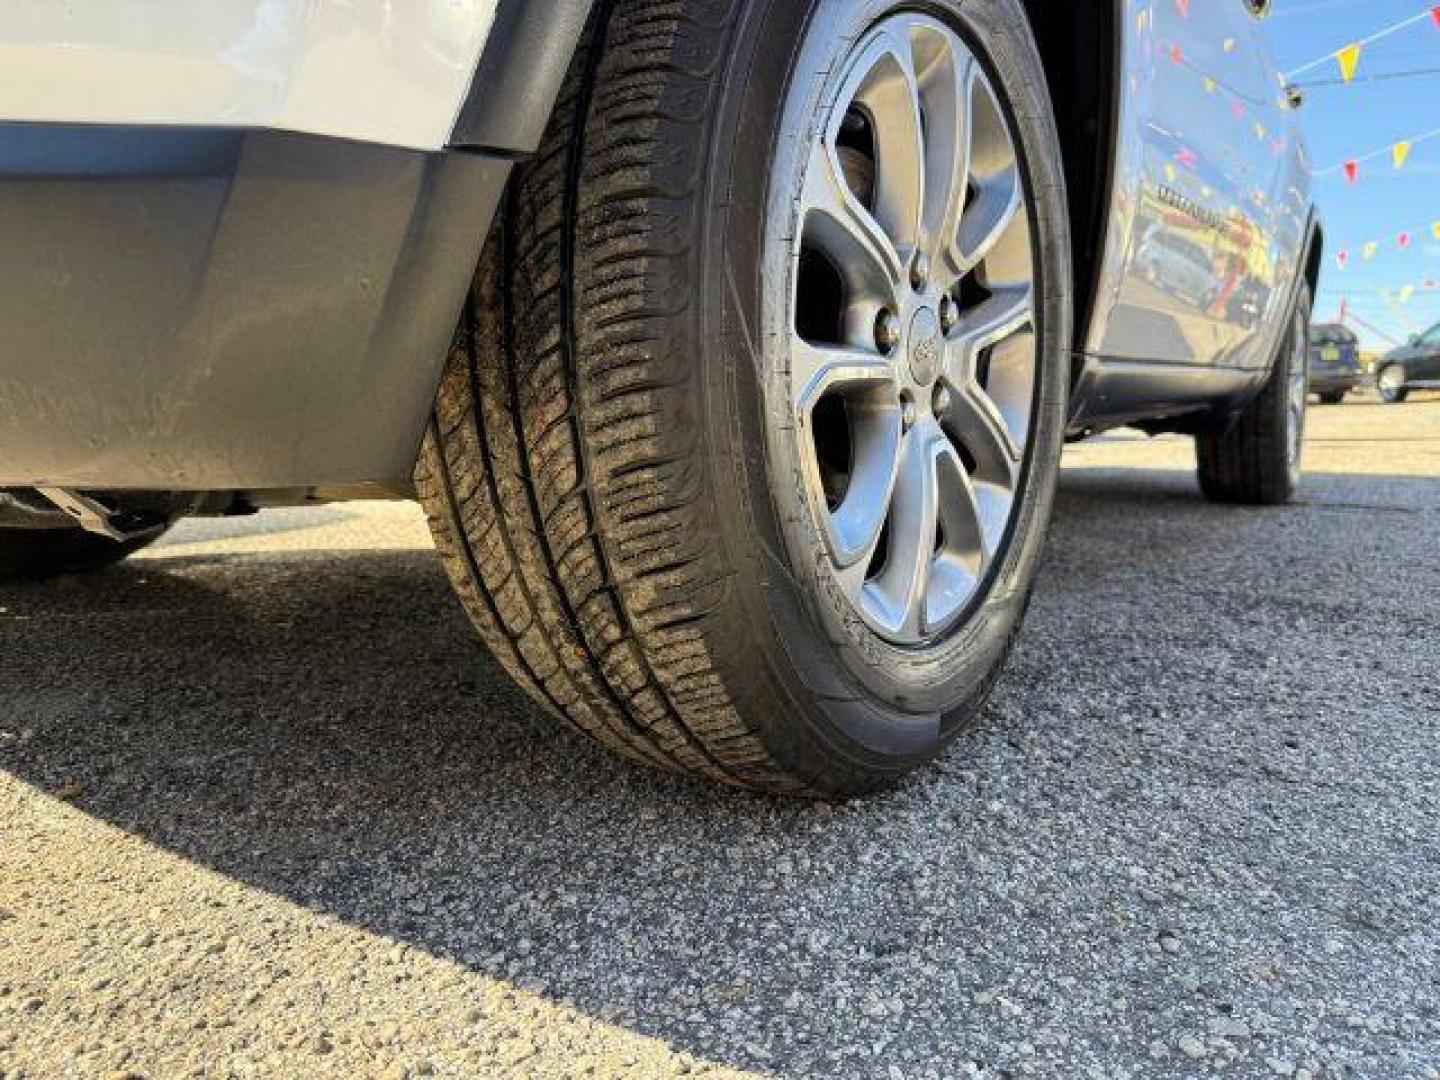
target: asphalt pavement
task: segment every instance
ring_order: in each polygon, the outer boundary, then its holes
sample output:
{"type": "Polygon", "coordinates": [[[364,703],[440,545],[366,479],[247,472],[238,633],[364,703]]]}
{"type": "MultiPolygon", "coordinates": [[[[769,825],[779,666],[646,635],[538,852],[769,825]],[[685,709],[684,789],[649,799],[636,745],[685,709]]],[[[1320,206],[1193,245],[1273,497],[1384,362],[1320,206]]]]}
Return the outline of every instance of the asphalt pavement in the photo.
{"type": "Polygon", "coordinates": [[[868,801],[821,805],[762,799],[640,771],[555,728],[503,679],[458,611],[413,506],[347,505],[185,525],[144,557],[97,577],[0,590],[0,1077],[750,1075],[788,1077],[1440,1077],[1440,399],[1387,408],[1359,399],[1313,412],[1309,476],[1298,504],[1279,510],[1216,509],[1199,499],[1188,441],[1121,435],[1071,449],[1042,581],[1018,652],[981,724],[949,756],[894,793],[868,801]]]}

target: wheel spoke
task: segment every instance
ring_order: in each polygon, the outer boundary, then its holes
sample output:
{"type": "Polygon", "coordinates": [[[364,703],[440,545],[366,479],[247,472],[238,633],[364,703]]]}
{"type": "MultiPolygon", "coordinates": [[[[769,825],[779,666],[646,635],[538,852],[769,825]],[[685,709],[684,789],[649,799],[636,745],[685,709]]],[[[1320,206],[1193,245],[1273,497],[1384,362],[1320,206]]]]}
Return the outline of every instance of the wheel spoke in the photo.
{"type": "Polygon", "coordinates": [[[888,546],[883,571],[865,585],[865,600],[874,619],[891,634],[916,636],[925,634],[925,602],[936,552],[937,527],[939,522],[936,458],[949,450],[947,442],[932,422],[914,427],[905,441],[890,507],[888,546]]]}
{"type": "Polygon", "coordinates": [[[869,120],[875,155],[875,180],[871,212],[905,264],[918,243],[925,200],[925,155],[921,105],[911,42],[903,32],[877,31],[862,51],[839,100],[848,104],[833,117],[826,144],[837,147],[842,121],[851,108],[858,110],[869,120]]]}
{"type": "Polygon", "coordinates": [[[945,429],[952,439],[967,449],[976,462],[977,476],[1008,489],[1014,489],[1021,460],[1021,451],[1001,411],[993,400],[974,381],[952,391],[943,421],[945,429]]]}
{"type": "Polygon", "coordinates": [[[988,565],[993,549],[983,523],[981,502],[963,463],[953,447],[948,446],[936,457],[937,501],[940,529],[944,541],[932,566],[929,591],[926,601],[926,624],[932,627],[942,625],[956,614],[973,593],[988,565]]]}
{"type": "Polygon", "coordinates": [[[1000,107],[989,84],[977,69],[972,71],[969,89],[969,184],[974,186],[973,195],[963,213],[953,256],[957,273],[965,275],[989,256],[1019,217],[1023,206],[1023,192],[1017,156],[1000,107]]]}
{"type": "Polygon", "coordinates": [[[849,429],[851,466],[840,501],[825,517],[825,532],[832,559],[841,570],[867,562],[874,551],[887,516],[899,455],[901,421],[896,388],[896,369],[890,361],[863,350],[817,346],[796,336],[792,337],[792,382],[798,389],[795,418],[813,444],[806,460],[811,497],[820,505],[827,505],[824,479],[821,475],[813,419],[816,406],[829,394],[840,395],[844,401],[849,429]]]}
{"type": "Polygon", "coordinates": [[[974,377],[981,353],[1033,325],[1033,291],[1029,284],[998,289],[979,306],[964,314],[950,338],[951,366],[959,368],[951,374],[960,381],[969,381],[974,377]]]}
{"type": "Polygon", "coordinates": [[[1006,169],[1000,176],[980,184],[974,201],[963,217],[956,249],[957,271],[967,273],[985,259],[996,247],[1018,216],[1022,205],[1022,197],[1017,169],[1006,169]]]}
{"type": "Polygon", "coordinates": [[[839,345],[817,345],[792,333],[791,344],[791,381],[796,393],[797,417],[803,424],[823,395],[835,391],[851,391],[873,389],[894,389],[897,379],[896,367],[891,360],[871,351],[839,345]]]}
{"type": "Polygon", "coordinates": [[[992,347],[984,364],[986,376],[983,389],[1003,418],[1011,436],[1017,446],[1028,446],[1035,400],[1037,341],[1033,328],[1025,328],[992,347]]]}
{"type": "Polygon", "coordinates": [[[946,177],[944,198],[940,205],[933,235],[934,255],[945,260],[952,275],[958,278],[969,272],[979,260],[968,257],[962,243],[962,234],[970,192],[973,121],[973,104],[976,81],[980,76],[972,60],[961,64],[952,65],[947,73],[948,94],[937,89],[936,97],[941,115],[934,124],[939,129],[933,142],[940,143],[943,135],[945,144],[928,147],[933,175],[946,177]]]}
{"type": "Polygon", "coordinates": [[[917,86],[924,113],[925,193],[921,247],[934,261],[948,260],[953,274],[960,275],[958,248],[961,224],[967,201],[971,148],[971,102],[977,70],[972,57],[956,50],[949,36],[926,21],[918,21],[911,36],[917,86]]]}
{"type": "Polygon", "coordinates": [[[805,227],[806,239],[815,243],[838,270],[853,298],[869,297],[880,302],[891,302],[903,279],[904,269],[901,255],[881,225],[850,189],[833,147],[827,143],[814,149],[806,177],[803,198],[807,208],[805,227]]]}

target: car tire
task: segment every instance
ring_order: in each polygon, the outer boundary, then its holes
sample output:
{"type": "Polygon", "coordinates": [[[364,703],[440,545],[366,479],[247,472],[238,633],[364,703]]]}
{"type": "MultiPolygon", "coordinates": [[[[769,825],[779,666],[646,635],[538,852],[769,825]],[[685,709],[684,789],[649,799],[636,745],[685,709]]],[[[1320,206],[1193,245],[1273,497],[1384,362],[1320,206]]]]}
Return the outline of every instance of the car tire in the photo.
{"type": "Polygon", "coordinates": [[[1312,299],[1308,285],[1302,284],[1296,297],[1272,372],[1264,387],[1229,426],[1197,435],[1198,476],[1202,492],[1214,502],[1250,505],[1279,505],[1291,500],[1299,487],[1308,390],[1308,330],[1312,299]]]}
{"type": "MultiPolygon", "coordinates": [[[[1016,636],[1030,595],[1058,474],[1070,364],[1071,255],[1059,146],[1038,54],[1019,0],[947,0],[916,10],[897,0],[817,0],[807,3],[618,0],[598,4],[537,157],[517,169],[500,225],[489,238],[441,385],[415,478],[440,552],[466,608],[499,661],[547,709],[597,741],[640,762],[757,790],[823,796],[872,792],[936,756],[979,714],[1016,636]],[[972,203],[956,187],[948,252],[980,256],[969,295],[912,261],[904,357],[869,360],[854,384],[876,390],[861,423],[898,431],[893,469],[904,476],[881,499],[887,525],[870,538],[889,564],[919,567],[901,628],[946,628],[907,644],[878,633],[830,565],[831,489],[814,483],[817,404],[798,370],[801,293],[826,291],[803,275],[807,179],[839,176],[806,164],[841,156],[818,121],[854,71],[867,92],[947,93],[970,104],[975,172],[972,203]],[[982,439],[1004,428],[1018,454],[994,474],[1011,476],[1008,517],[981,522],[980,485],[943,426],[974,404],[982,353],[987,357],[983,394],[995,394],[982,439]],[[896,52],[930,57],[925,84],[863,67],[887,63],[885,34],[896,52]],[[964,608],[944,590],[970,571],[946,561],[959,551],[980,551],[964,608]],[[930,375],[933,400],[907,403],[900,382],[930,375]],[[938,392],[964,356],[964,403],[938,392]]],[[[884,207],[860,161],[844,174],[842,249],[855,238],[861,194],[884,207]]],[[[927,131],[943,131],[943,99],[933,99],[927,131]]],[[[913,143],[915,170],[944,158],[913,143]]],[[[867,471],[858,449],[848,468],[852,489],[867,471]]],[[[875,354],[894,327],[875,316],[875,354]]],[[[890,97],[897,127],[919,129],[890,97]]],[[[886,265],[864,254],[860,277],[886,265]]]]}
{"type": "Polygon", "coordinates": [[[1382,402],[1388,404],[1397,404],[1406,402],[1409,392],[1404,383],[1404,369],[1398,365],[1385,365],[1377,372],[1376,379],[1377,391],[1382,402]],[[1399,379],[1387,378],[1387,373],[1398,373],[1399,379]]]}
{"type": "Polygon", "coordinates": [[[1325,392],[1318,395],[1320,403],[1327,405],[1338,405],[1344,402],[1346,395],[1346,391],[1334,391],[1332,392],[1325,392]]]}
{"type": "Polygon", "coordinates": [[[157,539],[159,534],[122,542],[77,528],[42,528],[36,529],[0,528],[0,580],[40,580],[64,574],[79,574],[97,571],[119,562],[157,539]]]}

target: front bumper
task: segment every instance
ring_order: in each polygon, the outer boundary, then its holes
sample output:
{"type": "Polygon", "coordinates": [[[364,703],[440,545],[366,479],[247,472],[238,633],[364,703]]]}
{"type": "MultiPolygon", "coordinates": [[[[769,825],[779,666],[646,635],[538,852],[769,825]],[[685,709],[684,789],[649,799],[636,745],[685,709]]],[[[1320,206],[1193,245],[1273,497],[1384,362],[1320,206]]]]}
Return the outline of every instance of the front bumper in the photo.
{"type": "Polygon", "coordinates": [[[262,131],[0,125],[0,347],[0,487],[228,490],[403,482],[409,474],[465,291],[511,166],[505,159],[469,153],[415,151],[320,137],[262,131]]]}
{"type": "Polygon", "coordinates": [[[1343,391],[1351,391],[1360,385],[1361,376],[1358,372],[1338,371],[1334,372],[1312,371],[1309,380],[1309,388],[1311,392],[1328,393],[1343,391]]]}

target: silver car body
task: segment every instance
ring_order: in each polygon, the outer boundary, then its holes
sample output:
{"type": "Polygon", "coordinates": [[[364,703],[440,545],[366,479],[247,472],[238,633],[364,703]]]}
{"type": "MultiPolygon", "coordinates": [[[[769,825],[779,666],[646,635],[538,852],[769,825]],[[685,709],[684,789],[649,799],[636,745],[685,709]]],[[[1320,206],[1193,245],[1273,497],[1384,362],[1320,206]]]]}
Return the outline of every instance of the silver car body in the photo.
{"type": "MultiPolygon", "coordinates": [[[[513,161],[535,149],[590,5],[588,0],[512,0],[404,6],[247,0],[56,6],[0,0],[0,56],[12,74],[0,92],[0,224],[9,239],[0,282],[0,487],[288,492],[369,482],[405,489],[460,304],[513,161]]],[[[1026,0],[1052,81],[1066,148],[1096,159],[1066,165],[1093,172],[1093,211],[1076,206],[1076,227],[1095,234],[1078,273],[1072,435],[1133,421],[1180,430],[1242,406],[1264,381],[1297,289],[1317,272],[1319,249],[1301,133],[1260,35],[1259,0],[1092,0],[1063,7],[1026,0]],[[1167,280],[1145,248],[1171,237],[1189,284],[1167,280]],[[1073,89],[1100,86],[1091,117],[1063,114],[1073,89]],[[1100,34],[1095,56],[1076,56],[1075,27],[1100,34]]]]}

